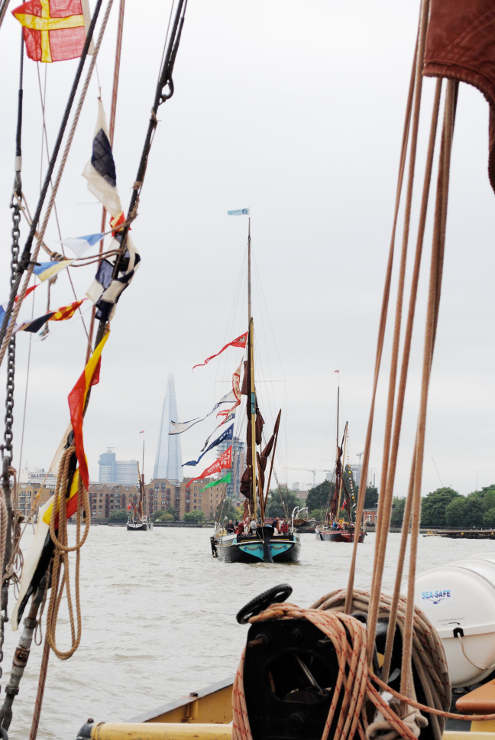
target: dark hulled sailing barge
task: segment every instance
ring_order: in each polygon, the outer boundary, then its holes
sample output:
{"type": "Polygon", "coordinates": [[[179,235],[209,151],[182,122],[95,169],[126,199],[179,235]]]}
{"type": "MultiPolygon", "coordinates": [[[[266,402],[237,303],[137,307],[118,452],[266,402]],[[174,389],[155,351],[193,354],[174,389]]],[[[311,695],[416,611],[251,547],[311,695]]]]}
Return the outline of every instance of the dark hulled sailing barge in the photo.
{"type": "Polygon", "coordinates": [[[211,539],[212,555],[228,562],[256,563],[261,562],[298,562],[300,549],[300,541],[291,522],[286,533],[278,533],[275,526],[264,519],[278,435],[281,412],[279,411],[272,436],[264,448],[258,454],[257,447],[261,444],[264,421],[258,406],[256,393],[254,369],[254,326],[251,305],[251,233],[249,216],[248,223],[248,314],[249,320],[248,343],[242,391],[246,396],[247,431],[246,444],[246,468],[242,477],[240,491],[245,496],[244,513],[244,521],[239,524],[235,532],[226,532],[220,525],[211,539]],[[271,454],[270,470],[265,492],[265,471],[271,454]]]}
{"type": "MultiPolygon", "coordinates": [[[[353,543],[355,535],[354,513],[355,505],[354,485],[350,468],[342,464],[347,443],[348,427],[348,422],[346,422],[341,440],[339,440],[339,423],[340,385],[337,389],[337,424],[336,447],[335,478],[334,489],[330,491],[328,506],[324,525],[315,529],[317,539],[324,541],[353,543]]],[[[365,529],[360,529],[358,542],[363,542],[366,533],[365,529]]]]}
{"type": "MultiPolygon", "coordinates": [[[[128,531],[146,531],[153,528],[150,516],[145,513],[144,473],[139,472],[139,463],[137,467],[138,477],[138,483],[139,493],[136,501],[130,503],[127,523],[126,527],[128,531]]],[[[144,461],[144,450],[143,452],[143,463],[144,461]]]]}

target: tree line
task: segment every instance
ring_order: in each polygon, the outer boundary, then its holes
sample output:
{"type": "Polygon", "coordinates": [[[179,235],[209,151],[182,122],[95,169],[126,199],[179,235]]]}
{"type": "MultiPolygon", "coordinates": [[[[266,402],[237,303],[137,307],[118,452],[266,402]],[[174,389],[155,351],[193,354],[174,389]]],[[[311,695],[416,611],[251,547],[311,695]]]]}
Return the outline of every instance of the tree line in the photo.
{"type": "MultiPolygon", "coordinates": [[[[451,487],[441,487],[429,493],[422,500],[421,527],[486,528],[495,527],[495,483],[477,490],[473,491],[466,496],[461,495],[451,487]]],[[[401,498],[394,498],[391,523],[395,526],[401,526],[403,518],[405,499],[401,498]]]]}

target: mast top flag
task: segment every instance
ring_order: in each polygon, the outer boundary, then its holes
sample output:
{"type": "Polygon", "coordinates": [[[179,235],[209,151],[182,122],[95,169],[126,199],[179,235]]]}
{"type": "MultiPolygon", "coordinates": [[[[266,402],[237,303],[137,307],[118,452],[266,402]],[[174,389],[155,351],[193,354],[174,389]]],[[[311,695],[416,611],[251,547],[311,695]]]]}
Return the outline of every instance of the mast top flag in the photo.
{"type": "Polygon", "coordinates": [[[228,210],[226,215],[231,215],[235,216],[242,215],[250,215],[250,211],[249,208],[243,208],[239,209],[228,210]]]}

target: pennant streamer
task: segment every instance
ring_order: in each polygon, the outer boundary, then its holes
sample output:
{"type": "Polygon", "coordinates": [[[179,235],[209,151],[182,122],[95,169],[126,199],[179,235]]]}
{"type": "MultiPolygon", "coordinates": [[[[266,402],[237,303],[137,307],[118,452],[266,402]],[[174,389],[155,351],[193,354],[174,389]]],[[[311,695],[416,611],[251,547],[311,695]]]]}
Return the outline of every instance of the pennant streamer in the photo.
{"type": "Polygon", "coordinates": [[[227,215],[231,215],[235,216],[242,215],[249,215],[249,209],[247,208],[241,208],[243,209],[239,209],[229,210],[227,211],[227,215]]]}
{"type": "Polygon", "coordinates": [[[240,404],[241,402],[240,374],[243,362],[241,362],[238,368],[234,372],[232,378],[232,391],[236,400],[235,404],[229,409],[218,412],[217,416],[225,416],[226,420],[231,415],[240,404]]]}
{"type": "Polygon", "coordinates": [[[22,323],[16,326],[15,331],[25,331],[35,333],[39,331],[46,322],[51,320],[58,321],[68,320],[68,319],[72,318],[75,312],[84,301],[86,299],[82,299],[60,308],[35,319],[22,323]]]}
{"type": "Polygon", "coordinates": [[[69,266],[73,263],[73,260],[66,259],[61,261],[53,261],[40,263],[35,266],[33,270],[34,274],[36,274],[40,280],[40,281],[44,281],[55,276],[59,272],[63,269],[69,266]]]}
{"type": "Polygon", "coordinates": [[[226,475],[216,480],[212,481],[205,486],[199,491],[200,493],[204,491],[209,488],[214,487],[221,484],[221,483],[225,483],[229,484],[231,481],[232,475],[229,471],[226,475]]]}
{"type": "Polygon", "coordinates": [[[204,362],[194,365],[193,368],[207,365],[211,360],[217,357],[225,351],[230,346],[234,347],[245,348],[247,343],[248,333],[246,332],[235,339],[228,343],[221,349],[215,354],[206,358],[204,362]]]}
{"type": "Polygon", "coordinates": [[[201,452],[205,451],[205,450],[215,433],[220,427],[229,422],[235,420],[235,411],[224,418],[210,434],[207,438],[203,446],[200,451],[201,452]]]}
{"type": "Polygon", "coordinates": [[[84,411],[86,399],[90,386],[97,384],[99,381],[99,375],[101,360],[101,353],[109,335],[108,331],[102,339],[93,352],[85,368],[68,397],[70,416],[74,437],[75,450],[79,465],[79,470],[82,481],[87,490],[89,486],[89,476],[83,441],[83,425],[84,411]]]}
{"type": "Polygon", "coordinates": [[[93,246],[104,238],[104,233],[96,233],[93,234],[77,237],[68,238],[64,239],[60,242],[65,249],[69,249],[76,257],[81,257],[93,246]]]}
{"type": "Polygon", "coordinates": [[[181,434],[189,429],[193,426],[209,417],[211,415],[224,403],[230,403],[235,399],[233,393],[230,391],[222,397],[207,414],[202,417],[198,417],[181,423],[171,420],[169,430],[169,435],[181,434]]]}
{"type": "Polygon", "coordinates": [[[23,34],[28,57],[35,61],[48,63],[76,58],[80,56],[82,52],[86,35],[84,12],[82,0],[68,0],[62,2],[55,0],[29,0],[11,12],[23,27],[23,34]]]}
{"type": "Polygon", "coordinates": [[[201,475],[194,478],[190,479],[186,485],[187,489],[195,480],[199,480],[209,476],[220,472],[225,469],[230,469],[232,466],[232,446],[229,446],[226,451],[201,473],[201,475]]]}
{"type": "Polygon", "coordinates": [[[182,467],[187,466],[196,466],[204,456],[209,451],[223,442],[227,440],[232,440],[233,436],[233,430],[234,426],[233,424],[225,430],[220,436],[209,445],[205,451],[200,454],[197,460],[189,461],[182,464],[182,467]]]}

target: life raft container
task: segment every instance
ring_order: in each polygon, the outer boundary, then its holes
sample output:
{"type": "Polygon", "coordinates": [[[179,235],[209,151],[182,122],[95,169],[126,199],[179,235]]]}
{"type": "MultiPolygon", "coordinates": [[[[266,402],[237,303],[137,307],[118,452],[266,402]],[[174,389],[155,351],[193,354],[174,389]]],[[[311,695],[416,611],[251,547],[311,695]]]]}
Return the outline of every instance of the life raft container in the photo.
{"type": "Polygon", "coordinates": [[[453,687],[469,687],[487,678],[495,669],[495,553],[484,554],[442,566],[430,569],[419,576],[416,581],[416,604],[426,615],[436,629],[442,641],[445,651],[451,680],[453,687]]]}

